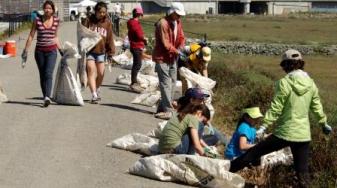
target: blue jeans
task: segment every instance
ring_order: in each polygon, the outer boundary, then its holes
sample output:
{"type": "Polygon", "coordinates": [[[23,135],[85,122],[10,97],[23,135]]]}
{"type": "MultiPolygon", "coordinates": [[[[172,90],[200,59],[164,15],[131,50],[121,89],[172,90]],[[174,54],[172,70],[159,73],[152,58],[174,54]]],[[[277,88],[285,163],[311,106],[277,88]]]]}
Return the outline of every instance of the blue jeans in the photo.
{"type": "MultiPolygon", "coordinates": [[[[191,154],[191,155],[195,154],[195,150],[193,145],[191,137],[190,132],[189,132],[191,128],[188,128],[188,129],[184,135],[183,135],[181,140],[181,144],[177,146],[174,150],[174,153],[177,154],[191,154]]],[[[205,127],[201,124],[199,124],[198,131],[199,139],[201,138],[204,128],[205,127]]]]}
{"type": "Polygon", "coordinates": [[[220,142],[225,146],[226,146],[228,142],[225,135],[215,128],[213,127],[209,128],[212,129],[212,133],[207,135],[203,134],[202,138],[205,142],[207,145],[211,146],[215,145],[219,142],[220,142]]]}
{"type": "Polygon", "coordinates": [[[40,78],[40,84],[43,95],[43,97],[51,97],[52,84],[53,80],[53,73],[56,62],[57,55],[57,51],[56,49],[48,52],[47,52],[36,50],[35,51],[35,59],[38,67],[40,78]]]}
{"type": "Polygon", "coordinates": [[[159,86],[161,95],[161,99],[158,106],[157,111],[158,112],[167,112],[172,111],[171,102],[175,87],[175,83],[177,78],[177,67],[176,62],[170,64],[162,62],[160,63],[156,63],[155,67],[155,71],[157,72],[159,80],[159,86]]]}

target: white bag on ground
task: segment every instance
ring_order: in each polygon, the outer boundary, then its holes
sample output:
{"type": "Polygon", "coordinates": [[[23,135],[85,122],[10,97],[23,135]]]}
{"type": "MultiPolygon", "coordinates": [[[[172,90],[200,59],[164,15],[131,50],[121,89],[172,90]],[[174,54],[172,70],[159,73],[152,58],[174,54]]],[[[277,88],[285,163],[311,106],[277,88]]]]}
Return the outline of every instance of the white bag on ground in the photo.
{"type": "MultiPolygon", "coordinates": [[[[137,80],[141,87],[146,88],[144,89],[151,88],[155,88],[158,86],[159,82],[158,77],[150,75],[144,75],[140,73],[139,73],[137,77],[137,80]]],[[[116,83],[126,85],[130,85],[131,83],[131,75],[128,73],[124,73],[120,75],[119,75],[116,80],[116,83]]]]}
{"type": "Polygon", "coordinates": [[[167,123],[167,121],[161,121],[163,122],[159,122],[156,128],[148,132],[146,135],[152,137],[160,139],[159,138],[163,130],[167,123]]]}
{"type": "Polygon", "coordinates": [[[145,59],[143,60],[142,61],[142,65],[140,71],[142,74],[147,75],[155,75],[155,76],[157,75],[155,71],[155,62],[154,62],[150,59],[145,59]]]}
{"type": "Polygon", "coordinates": [[[293,163],[293,158],[290,147],[287,147],[282,149],[268,154],[261,157],[261,164],[262,168],[270,167],[275,166],[279,164],[282,164],[289,165],[293,163]]]}
{"type": "Polygon", "coordinates": [[[155,92],[150,92],[141,94],[136,96],[136,98],[132,101],[130,102],[133,104],[137,104],[152,107],[156,106],[161,96],[160,93],[160,91],[153,91],[155,92]]]}
{"type": "Polygon", "coordinates": [[[84,26],[79,22],[78,21],[77,26],[78,48],[80,49],[81,57],[82,58],[78,59],[77,66],[77,72],[76,70],[77,79],[80,84],[82,89],[83,89],[87,86],[87,82],[86,63],[86,53],[90,51],[102,38],[99,33],[92,31],[84,26]]]}
{"type": "Polygon", "coordinates": [[[138,133],[132,133],[134,134],[129,134],[120,138],[116,139],[111,142],[107,144],[107,146],[120,149],[124,149],[130,151],[139,153],[147,155],[155,155],[159,153],[158,143],[158,139],[152,138],[148,136],[138,133]]]}
{"type": "Polygon", "coordinates": [[[55,83],[53,91],[53,99],[56,103],[61,104],[78,105],[83,106],[84,104],[80,89],[72,72],[70,68],[67,63],[68,59],[71,58],[79,58],[80,56],[77,52],[77,50],[75,46],[68,42],[65,42],[64,49],[64,55],[61,59],[61,61],[58,68],[55,80],[55,83]]]}
{"type": "Polygon", "coordinates": [[[164,181],[170,181],[181,182],[189,185],[196,186],[218,188],[234,188],[244,187],[245,181],[242,177],[236,174],[229,172],[230,162],[229,160],[212,159],[210,158],[193,155],[183,155],[163,154],[165,155],[160,155],[142,158],[137,161],[129,170],[129,173],[153,179],[164,181]]]}

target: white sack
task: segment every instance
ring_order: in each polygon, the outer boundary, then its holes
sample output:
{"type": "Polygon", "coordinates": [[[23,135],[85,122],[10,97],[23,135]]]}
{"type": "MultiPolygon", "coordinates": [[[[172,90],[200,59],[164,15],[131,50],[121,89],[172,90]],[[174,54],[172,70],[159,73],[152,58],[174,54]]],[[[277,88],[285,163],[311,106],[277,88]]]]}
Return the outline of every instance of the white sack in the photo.
{"type": "Polygon", "coordinates": [[[90,51],[102,38],[99,33],[92,31],[78,22],[77,25],[77,30],[78,46],[80,50],[81,56],[77,63],[77,69],[76,74],[77,79],[80,84],[82,89],[86,88],[88,82],[87,78],[86,65],[86,53],[90,51]]]}
{"type": "Polygon", "coordinates": [[[147,155],[155,155],[159,153],[158,143],[158,139],[152,138],[148,136],[138,133],[133,133],[114,140],[111,142],[107,144],[107,146],[120,149],[124,149],[130,151],[139,153],[147,155]]]}
{"type": "MultiPolygon", "coordinates": [[[[149,75],[144,75],[139,73],[137,77],[137,80],[141,87],[145,88],[156,88],[158,86],[159,82],[158,77],[149,75]]],[[[120,75],[119,75],[116,80],[116,83],[126,85],[130,85],[131,83],[131,75],[128,73],[124,73],[120,75]]]]}
{"type": "Polygon", "coordinates": [[[193,155],[183,155],[163,154],[165,155],[160,155],[142,158],[137,161],[129,170],[129,173],[153,179],[164,181],[170,181],[181,182],[189,185],[196,186],[218,188],[225,188],[244,187],[245,181],[242,177],[236,174],[229,172],[230,162],[229,160],[212,159],[210,158],[193,155]]]}
{"type": "Polygon", "coordinates": [[[163,122],[159,122],[156,128],[147,133],[146,135],[152,137],[160,139],[159,138],[163,130],[167,123],[167,121],[161,121],[163,122]]]}
{"type": "Polygon", "coordinates": [[[77,52],[77,48],[72,44],[68,42],[65,42],[64,49],[64,55],[61,59],[61,61],[58,68],[55,80],[55,83],[53,91],[53,99],[56,103],[61,104],[78,105],[83,106],[84,104],[80,89],[76,82],[76,80],[70,68],[67,63],[68,59],[71,58],[78,58],[80,57],[78,53],[77,52]]]}
{"type": "Polygon", "coordinates": [[[213,89],[217,82],[211,79],[195,73],[185,67],[181,67],[179,70],[180,75],[182,76],[192,83],[194,87],[199,87],[203,89],[209,90],[209,91],[213,89]]]}
{"type": "Polygon", "coordinates": [[[292,164],[293,160],[293,155],[292,157],[291,149],[288,147],[282,149],[268,154],[261,157],[261,164],[262,168],[275,166],[279,164],[283,164],[288,165],[292,164]]]}
{"type": "Polygon", "coordinates": [[[155,71],[155,62],[154,62],[150,59],[145,59],[143,60],[142,61],[142,65],[140,71],[142,74],[147,75],[153,75],[157,76],[156,72],[155,71]]]}
{"type": "Polygon", "coordinates": [[[160,93],[160,91],[153,91],[155,92],[150,92],[141,94],[136,96],[136,98],[132,101],[130,102],[133,104],[137,104],[151,107],[155,107],[159,100],[161,96],[160,93]]]}

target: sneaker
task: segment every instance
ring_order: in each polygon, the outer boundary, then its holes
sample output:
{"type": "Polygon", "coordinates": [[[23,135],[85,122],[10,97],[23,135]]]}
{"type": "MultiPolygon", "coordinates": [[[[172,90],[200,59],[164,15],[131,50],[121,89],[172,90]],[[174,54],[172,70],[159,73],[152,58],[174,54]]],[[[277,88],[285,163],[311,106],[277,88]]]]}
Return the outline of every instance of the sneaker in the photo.
{"type": "Polygon", "coordinates": [[[51,103],[51,101],[49,97],[45,97],[44,100],[43,108],[44,107],[48,107],[51,103]]]}
{"type": "Polygon", "coordinates": [[[135,83],[131,85],[130,84],[130,88],[133,92],[138,93],[142,93],[145,89],[144,88],[139,85],[141,84],[135,83]]]}
{"type": "Polygon", "coordinates": [[[97,92],[97,101],[101,101],[101,98],[100,93],[101,93],[100,89],[97,89],[96,94],[97,92]]]}
{"type": "Polygon", "coordinates": [[[93,96],[90,102],[92,104],[98,104],[98,97],[93,96]]]}
{"type": "Polygon", "coordinates": [[[170,112],[161,112],[157,113],[153,116],[155,116],[155,118],[166,120],[168,120],[172,117],[172,113],[170,112]]]}

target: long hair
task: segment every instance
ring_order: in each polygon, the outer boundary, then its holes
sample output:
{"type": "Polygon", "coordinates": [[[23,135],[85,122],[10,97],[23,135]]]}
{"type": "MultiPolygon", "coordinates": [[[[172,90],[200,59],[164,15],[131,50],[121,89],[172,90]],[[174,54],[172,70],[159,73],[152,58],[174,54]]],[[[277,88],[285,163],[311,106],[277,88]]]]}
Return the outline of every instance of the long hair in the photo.
{"type": "Polygon", "coordinates": [[[107,4],[105,2],[101,1],[97,3],[94,8],[94,11],[97,12],[101,9],[104,8],[108,9],[107,4]]]}
{"type": "Polygon", "coordinates": [[[46,0],[43,4],[42,8],[43,6],[43,10],[47,5],[50,5],[53,11],[54,14],[55,12],[56,11],[54,2],[50,0],[46,0]]]}
{"type": "Polygon", "coordinates": [[[250,123],[245,120],[250,117],[247,113],[243,113],[245,114],[242,114],[237,124],[236,129],[237,130],[239,128],[240,124],[244,122],[250,125],[250,123]]]}

